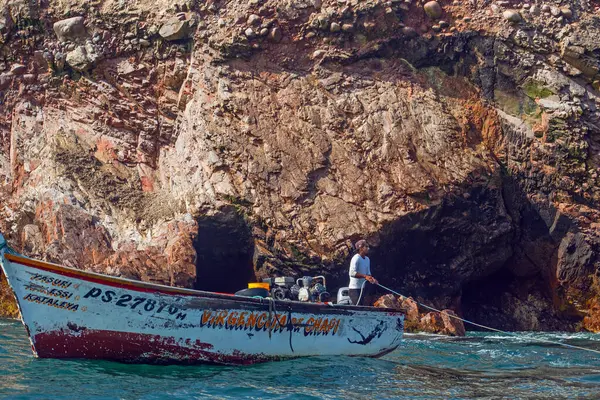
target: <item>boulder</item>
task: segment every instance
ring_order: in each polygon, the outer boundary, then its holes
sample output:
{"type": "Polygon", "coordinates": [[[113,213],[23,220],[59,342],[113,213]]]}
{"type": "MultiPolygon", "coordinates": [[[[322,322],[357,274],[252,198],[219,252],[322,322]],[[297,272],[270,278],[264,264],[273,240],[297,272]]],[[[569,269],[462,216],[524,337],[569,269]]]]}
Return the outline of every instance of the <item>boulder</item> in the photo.
{"type": "Polygon", "coordinates": [[[84,18],[80,16],[57,21],[58,22],[54,23],[53,28],[55,33],[60,41],[64,42],[69,41],[77,41],[86,37],[86,31],[84,23],[84,18]]]}
{"type": "Polygon", "coordinates": [[[92,46],[86,46],[80,45],[66,55],[66,61],[68,65],[72,68],[77,71],[83,71],[87,70],[92,67],[93,63],[97,60],[97,56],[93,50],[92,46]]]}
{"type": "Polygon", "coordinates": [[[440,18],[443,12],[442,8],[441,7],[437,1],[428,1],[424,6],[424,10],[427,15],[432,19],[436,19],[440,18]]]}
{"type": "Polygon", "coordinates": [[[402,300],[401,307],[405,310],[406,314],[405,320],[408,322],[417,323],[419,322],[419,313],[418,306],[416,301],[409,297],[402,300]]]}
{"type": "Polygon", "coordinates": [[[328,16],[323,14],[319,14],[313,23],[317,28],[325,31],[330,29],[329,28],[330,24],[328,16]]]}
{"type": "Polygon", "coordinates": [[[188,37],[190,33],[190,29],[189,20],[182,20],[178,17],[173,17],[163,24],[159,31],[159,35],[166,40],[171,41],[180,40],[188,37]]]}
{"type": "Polygon", "coordinates": [[[567,7],[561,9],[561,13],[565,18],[570,19],[573,17],[573,14],[571,9],[567,7]]]}
{"type": "Polygon", "coordinates": [[[443,321],[444,325],[443,333],[447,335],[454,336],[465,336],[465,332],[466,333],[463,321],[459,319],[456,313],[452,310],[446,309],[441,313],[441,317],[443,321]]]}
{"type": "Polygon", "coordinates": [[[354,25],[350,23],[346,23],[348,24],[343,24],[341,28],[343,32],[349,33],[354,31],[354,25]]]}
{"type": "Polygon", "coordinates": [[[408,37],[414,37],[418,35],[417,31],[414,28],[410,27],[403,27],[402,30],[403,35],[407,36],[408,37]]]}
{"type": "Polygon", "coordinates": [[[13,64],[11,67],[10,72],[14,75],[18,76],[23,74],[27,71],[27,67],[25,65],[21,64],[13,64]]]}
{"type": "Polygon", "coordinates": [[[508,21],[513,23],[517,23],[521,21],[522,19],[521,15],[518,11],[512,10],[506,10],[503,14],[504,19],[508,21]]]}
{"type": "Polygon", "coordinates": [[[260,24],[261,20],[261,19],[258,15],[254,14],[251,14],[248,18],[247,22],[249,26],[250,25],[256,25],[260,24]]]}
{"type": "Polygon", "coordinates": [[[277,43],[281,41],[282,37],[282,32],[280,28],[276,27],[275,27],[270,31],[269,35],[269,39],[272,41],[277,43]]]}
{"type": "Polygon", "coordinates": [[[420,330],[430,333],[441,333],[444,331],[445,325],[443,320],[440,314],[436,312],[429,312],[421,318],[420,323],[420,330]]]}

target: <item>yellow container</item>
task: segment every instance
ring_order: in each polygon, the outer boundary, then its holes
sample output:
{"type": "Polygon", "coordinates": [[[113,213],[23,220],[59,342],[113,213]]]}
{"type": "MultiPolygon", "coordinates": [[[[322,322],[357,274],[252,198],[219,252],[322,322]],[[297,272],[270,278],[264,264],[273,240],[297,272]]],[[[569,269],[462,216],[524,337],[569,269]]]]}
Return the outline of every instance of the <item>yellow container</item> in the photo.
{"type": "Polygon", "coordinates": [[[248,287],[249,289],[258,288],[263,288],[269,290],[270,290],[270,284],[267,282],[251,282],[253,283],[248,283],[248,287]]]}

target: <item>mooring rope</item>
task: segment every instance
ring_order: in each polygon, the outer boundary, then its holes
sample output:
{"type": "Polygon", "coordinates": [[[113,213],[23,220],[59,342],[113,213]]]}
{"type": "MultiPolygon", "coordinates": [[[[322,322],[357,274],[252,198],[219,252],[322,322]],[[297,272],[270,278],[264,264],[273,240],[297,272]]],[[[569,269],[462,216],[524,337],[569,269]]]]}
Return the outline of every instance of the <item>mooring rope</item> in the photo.
{"type": "MultiPolygon", "coordinates": [[[[445,312],[421,303],[416,301],[415,301],[418,305],[428,309],[461,321],[481,328],[500,333],[519,338],[523,337],[514,333],[501,330],[473,322],[445,312]]],[[[584,347],[543,339],[528,337],[528,339],[539,342],[548,344],[552,344],[574,349],[582,350],[595,353],[600,354],[600,351],[584,347]]],[[[377,283],[377,285],[386,290],[405,299],[407,297],[381,284],[377,283]]]]}

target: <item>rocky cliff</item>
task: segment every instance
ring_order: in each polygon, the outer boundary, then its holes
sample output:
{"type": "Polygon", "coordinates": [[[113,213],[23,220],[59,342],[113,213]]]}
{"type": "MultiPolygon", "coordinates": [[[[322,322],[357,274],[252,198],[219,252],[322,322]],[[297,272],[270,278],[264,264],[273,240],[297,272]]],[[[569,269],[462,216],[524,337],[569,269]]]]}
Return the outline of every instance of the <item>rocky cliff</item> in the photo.
{"type": "Polygon", "coordinates": [[[505,329],[600,329],[600,234],[600,188],[597,181],[600,163],[600,6],[598,1],[454,1],[380,0],[82,1],[0,0],[0,164],[2,205],[0,227],[14,247],[27,254],[75,267],[166,284],[232,292],[253,278],[276,274],[326,273],[333,285],[344,283],[352,243],[363,236],[373,244],[371,258],[378,279],[408,295],[486,324],[505,329]]]}

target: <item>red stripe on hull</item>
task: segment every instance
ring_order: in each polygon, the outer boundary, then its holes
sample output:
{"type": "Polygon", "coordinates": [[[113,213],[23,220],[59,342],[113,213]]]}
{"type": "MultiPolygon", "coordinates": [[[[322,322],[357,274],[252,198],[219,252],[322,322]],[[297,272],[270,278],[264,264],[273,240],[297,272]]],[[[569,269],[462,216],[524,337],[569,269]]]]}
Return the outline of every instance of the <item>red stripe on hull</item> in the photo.
{"type": "Polygon", "coordinates": [[[214,345],[197,341],[186,340],[179,342],[173,338],[156,335],[100,330],[94,330],[78,327],[68,329],[41,333],[34,336],[33,341],[38,357],[43,358],[98,359],[130,363],[171,364],[249,364],[277,360],[281,358],[255,354],[245,354],[238,352],[226,354],[210,352],[214,345]]]}
{"type": "MultiPolygon", "coordinates": [[[[200,294],[181,291],[174,287],[172,288],[159,288],[150,286],[151,284],[147,287],[144,286],[145,282],[133,283],[122,281],[118,282],[119,278],[107,276],[105,277],[97,277],[86,275],[85,271],[70,271],[62,269],[58,269],[48,268],[38,264],[42,262],[29,262],[25,259],[20,259],[14,262],[36,269],[64,276],[113,287],[147,293],[156,293],[158,292],[169,295],[196,296],[200,294]]],[[[233,296],[233,294],[219,293],[222,296],[233,296]]]]}

